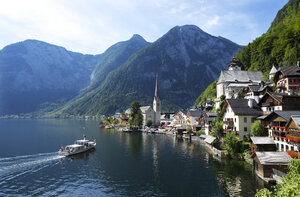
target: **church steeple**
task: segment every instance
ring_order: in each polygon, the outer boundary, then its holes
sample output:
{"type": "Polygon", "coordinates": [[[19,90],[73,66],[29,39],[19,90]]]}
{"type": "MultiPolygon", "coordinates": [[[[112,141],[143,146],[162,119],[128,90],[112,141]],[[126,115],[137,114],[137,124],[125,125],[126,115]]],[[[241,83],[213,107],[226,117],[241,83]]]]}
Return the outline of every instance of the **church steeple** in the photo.
{"type": "Polygon", "coordinates": [[[158,81],[158,74],[156,74],[156,79],[155,92],[155,97],[158,97],[159,99],[159,94],[158,81]]]}
{"type": "Polygon", "coordinates": [[[154,123],[155,125],[159,125],[160,124],[161,108],[161,103],[159,95],[158,80],[158,74],[156,74],[156,78],[155,91],[153,103],[154,117],[154,123]]]}

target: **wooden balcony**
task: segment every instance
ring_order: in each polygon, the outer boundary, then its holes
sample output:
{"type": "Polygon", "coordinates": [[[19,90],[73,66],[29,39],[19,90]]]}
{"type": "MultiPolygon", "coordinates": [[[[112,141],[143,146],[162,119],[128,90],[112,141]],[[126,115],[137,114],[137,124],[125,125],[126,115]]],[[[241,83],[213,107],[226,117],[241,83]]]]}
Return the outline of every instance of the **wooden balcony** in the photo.
{"type": "Polygon", "coordinates": [[[232,127],[234,125],[233,120],[225,120],[227,121],[223,121],[224,126],[225,125],[229,125],[227,126],[232,127]]]}

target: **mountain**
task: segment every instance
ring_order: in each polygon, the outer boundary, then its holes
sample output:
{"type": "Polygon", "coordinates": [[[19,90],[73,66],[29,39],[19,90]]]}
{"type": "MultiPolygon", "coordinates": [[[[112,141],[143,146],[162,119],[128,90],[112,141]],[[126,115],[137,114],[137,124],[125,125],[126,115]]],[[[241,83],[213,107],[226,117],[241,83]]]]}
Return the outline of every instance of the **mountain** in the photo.
{"type": "Polygon", "coordinates": [[[242,49],[236,56],[245,65],[245,69],[254,70],[260,70],[264,72],[266,79],[272,65],[287,66],[292,65],[296,65],[296,61],[300,59],[300,0],[291,0],[280,10],[279,10],[276,16],[267,32],[242,49]]]}
{"type": "Polygon", "coordinates": [[[116,69],[128,60],[128,58],[140,50],[149,45],[151,45],[144,38],[139,35],[135,34],[132,38],[126,41],[119,42],[110,47],[101,55],[101,59],[98,62],[91,76],[91,82],[89,86],[84,90],[83,90],[81,95],[83,95],[99,86],[105,79],[107,75],[107,74],[116,69]]]}
{"type": "MultiPolygon", "coordinates": [[[[148,105],[152,104],[154,91],[155,77],[157,72],[159,77],[160,94],[163,110],[168,110],[189,107],[206,86],[217,78],[221,69],[228,65],[231,59],[241,47],[238,45],[222,37],[215,37],[206,33],[196,26],[192,25],[186,25],[184,26],[177,26],[173,28],[158,40],[129,57],[124,63],[114,70],[109,73],[98,87],[88,92],[81,98],[69,103],[56,113],[79,114],[87,114],[91,115],[100,114],[111,114],[128,108],[131,102],[138,99],[143,105],[148,105]]],[[[97,76],[95,73],[93,80],[97,81],[97,76]]]]}
{"type": "Polygon", "coordinates": [[[90,84],[90,76],[101,55],[85,55],[69,51],[62,47],[35,40],[25,40],[25,41],[9,45],[3,48],[0,52],[0,115],[9,114],[16,114],[33,112],[48,107],[52,108],[69,100],[75,96],[83,88],[90,84]]]}
{"type": "MultiPolygon", "coordinates": [[[[300,59],[300,0],[291,0],[280,10],[279,10],[276,16],[267,32],[255,40],[247,46],[237,53],[236,57],[243,63],[245,70],[259,70],[263,72],[266,80],[268,77],[268,75],[271,69],[272,65],[282,65],[287,66],[296,65],[296,61],[300,59]]],[[[205,100],[208,98],[216,98],[216,80],[199,96],[194,105],[205,104],[205,100]]]]}

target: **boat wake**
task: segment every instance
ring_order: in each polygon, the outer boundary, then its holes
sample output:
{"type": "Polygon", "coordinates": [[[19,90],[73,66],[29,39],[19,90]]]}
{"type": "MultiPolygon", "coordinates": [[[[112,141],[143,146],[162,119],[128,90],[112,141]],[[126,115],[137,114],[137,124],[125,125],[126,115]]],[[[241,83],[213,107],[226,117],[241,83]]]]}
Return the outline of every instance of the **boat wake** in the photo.
{"type": "Polygon", "coordinates": [[[12,157],[4,158],[0,158],[0,186],[3,181],[8,181],[28,173],[34,173],[44,168],[59,162],[60,159],[65,157],[66,156],[58,155],[56,151],[52,153],[42,153],[33,155],[29,155],[12,157]]]}

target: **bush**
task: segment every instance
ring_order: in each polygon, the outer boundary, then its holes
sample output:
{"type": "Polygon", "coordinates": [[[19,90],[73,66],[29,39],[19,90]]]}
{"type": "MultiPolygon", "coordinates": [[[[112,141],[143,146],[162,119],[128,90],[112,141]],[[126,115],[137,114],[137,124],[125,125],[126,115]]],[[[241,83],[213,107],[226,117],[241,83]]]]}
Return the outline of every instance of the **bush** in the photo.
{"type": "Polygon", "coordinates": [[[150,119],[148,119],[146,123],[147,128],[148,127],[152,126],[152,120],[150,119]]]}
{"type": "Polygon", "coordinates": [[[206,133],[205,132],[204,130],[200,130],[196,132],[196,136],[199,136],[206,133]]]}
{"type": "Polygon", "coordinates": [[[251,132],[252,136],[267,136],[268,134],[265,128],[259,121],[255,121],[251,126],[251,132]]]}
{"type": "Polygon", "coordinates": [[[238,154],[243,152],[244,150],[244,146],[243,142],[238,139],[233,133],[227,133],[225,137],[224,138],[224,147],[227,152],[233,155],[238,155],[238,154]]]}

